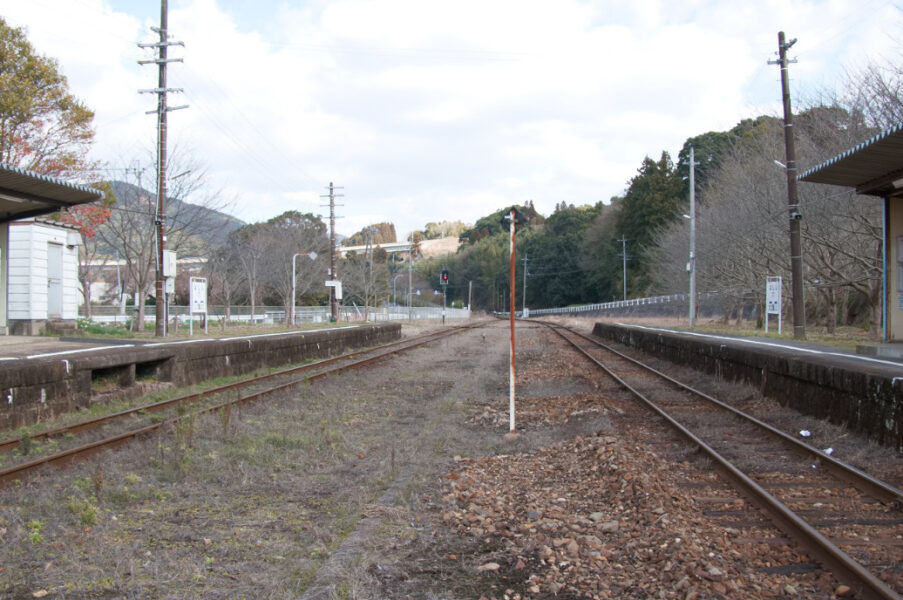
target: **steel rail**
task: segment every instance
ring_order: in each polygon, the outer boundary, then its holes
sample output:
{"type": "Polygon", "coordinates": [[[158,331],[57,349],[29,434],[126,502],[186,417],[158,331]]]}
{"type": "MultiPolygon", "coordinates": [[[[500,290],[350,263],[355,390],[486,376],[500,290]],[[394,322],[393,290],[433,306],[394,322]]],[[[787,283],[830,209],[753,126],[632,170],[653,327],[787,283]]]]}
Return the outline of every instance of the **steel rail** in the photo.
{"type": "MultiPolygon", "coordinates": [[[[171,425],[196,416],[224,409],[232,405],[244,403],[340,372],[371,364],[384,358],[412,349],[477,326],[477,325],[453,328],[402,341],[409,343],[400,348],[398,343],[389,344],[392,348],[387,351],[339,365],[313,375],[300,378],[205,408],[133,430],[16,465],[0,470],[0,484],[19,479],[39,468],[49,465],[63,465],[84,459],[102,450],[118,447],[132,439],[155,431],[166,425],[171,425]]],[[[323,366],[366,353],[385,349],[385,345],[339,357],[336,357],[301,367],[292,368],[220,387],[219,391],[234,389],[238,387],[251,385],[274,377],[294,374],[311,366],[323,366]]],[[[213,392],[207,389],[207,395],[213,392]]]]}
{"type": "Polygon", "coordinates": [[[893,590],[766,490],[732,464],[714,449],[597,359],[591,355],[560,331],[564,329],[571,332],[569,328],[545,324],[662,418],[677,431],[704,452],[720,471],[769,515],[777,527],[800,542],[817,559],[830,568],[837,578],[851,586],[860,597],[877,600],[901,600],[901,596],[893,590]]]}
{"type": "MultiPolygon", "coordinates": [[[[408,339],[359,350],[258,376],[254,379],[237,381],[194,393],[120,411],[70,425],[65,425],[28,435],[31,441],[47,439],[68,434],[73,434],[98,428],[110,422],[137,414],[160,411],[173,406],[190,403],[254,383],[312,370],[379,350],[404,344],[422,338],[428,341],[448,334],[448,329],[408,339]]],[[[0,452],[8,452],[20,446],[24,438],[16,437],[0,441],[0,452]]]]}
{"type": "Polygon", "coordinates": [[[691,387],[593,338],[576,331],[567,329],[572,333],[668,381],[678,387],[719,407],[732,413],[739,418],[753,423],[767,432],[783,441],[792,445],[794,449],[822,463],[837,476],[866,494],[887,504],[895,503],[897,508],[903,510],[903,491],[853,466],[836,459],[780,430],[771,425],[701,391],[691,387]]]}

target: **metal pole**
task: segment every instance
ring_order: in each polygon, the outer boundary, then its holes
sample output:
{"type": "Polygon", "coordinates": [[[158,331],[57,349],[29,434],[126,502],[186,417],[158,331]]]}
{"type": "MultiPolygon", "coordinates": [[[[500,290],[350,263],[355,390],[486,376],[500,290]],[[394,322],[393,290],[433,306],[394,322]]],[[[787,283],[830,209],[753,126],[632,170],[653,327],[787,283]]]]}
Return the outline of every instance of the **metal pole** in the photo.
{"type": "Polygon", "coordinates": [[[527,268],[528,258],[525,252],[524,262],[523,283],[522,313],[522,317],[526,318],[527,313],[526,308],[526,295],[527,273],[527,268]]]}
{"type": "Polygon", "coordinates": [[[407,292],[408,308],[408,313],[409,321],[413,321],[412,294],[412,279],[413,257],[413,231],[410,238],[411,244],[409,247],[408,276],[408,288],[407,292]]]}
{"type": "Polygon", "coordinates": [[[507,218],[510,219],[510,278],[509,302],[510,340],[509,390],[509,434],[515,433],[515,304],[514,300],[515,296],[515,224],[516,222],[515,211],[512,207],[507,218]]]}
{"type": "Polygon", "coordinates": [[[626,250],[626,238],[622,235],[621,241],[622,243],[622,259],[623,267],[622,265],[623,291],[623,300],[626,301],[627,297],[626,291],[627,287],[626,272],[626,263],[627,259],[626,250]]]}
{"type": "Polygon", "coordinates": [[[689,262],[690,266],[689,283],[689,328],[695,327],[696,307],[696,255],[695,246],[696,242],[695,235],[696,220],[695,207],[695,160],[694,149],[691,145],[690,150],[689,192],[690,204],[690,239],[689,262]]]}

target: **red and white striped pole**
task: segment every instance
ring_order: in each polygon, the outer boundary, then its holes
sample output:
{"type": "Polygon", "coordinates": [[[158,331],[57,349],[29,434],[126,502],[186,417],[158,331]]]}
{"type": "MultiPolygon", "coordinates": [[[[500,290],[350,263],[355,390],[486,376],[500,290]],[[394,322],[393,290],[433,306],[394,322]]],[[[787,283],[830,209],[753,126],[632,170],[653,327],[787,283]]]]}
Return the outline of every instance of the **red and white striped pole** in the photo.
{"type": "Polygon", "coordinates": [[[509,434],[515,434],[515,230],[516,216],[515,209],[512,208],[507,217],[510,221],[510,285],[509,302],[510,324],[510,355],[509,378],[509,434]]]}

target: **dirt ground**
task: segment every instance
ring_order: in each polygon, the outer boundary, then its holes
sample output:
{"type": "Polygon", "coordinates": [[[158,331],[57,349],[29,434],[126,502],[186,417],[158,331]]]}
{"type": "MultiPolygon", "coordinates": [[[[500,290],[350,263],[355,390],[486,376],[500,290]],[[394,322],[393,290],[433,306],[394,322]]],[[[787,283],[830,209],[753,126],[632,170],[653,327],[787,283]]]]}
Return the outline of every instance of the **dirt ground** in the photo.
{"type": "MultiPolygon", "coordinates": [[[[587,375],[583,364],[538,326],[518,326],[518,436],[508,437],[508,323],[496,321],[357,371],[330,377],[279,398],[228,413],[192,420],[165,433],[62,472],[49,470],[40,478],[0,491],[0,598],[245,598],[358,599],[681,598],[831,597],[838,586],[828,578],[793,579],[762,568],[760,556],[733,542],[734,534],[702,518],[672,465],[619,425],[626,397],[598,375],[587,375]]],[[[578,326],[588,333],[591,321],[578,326]]]]}

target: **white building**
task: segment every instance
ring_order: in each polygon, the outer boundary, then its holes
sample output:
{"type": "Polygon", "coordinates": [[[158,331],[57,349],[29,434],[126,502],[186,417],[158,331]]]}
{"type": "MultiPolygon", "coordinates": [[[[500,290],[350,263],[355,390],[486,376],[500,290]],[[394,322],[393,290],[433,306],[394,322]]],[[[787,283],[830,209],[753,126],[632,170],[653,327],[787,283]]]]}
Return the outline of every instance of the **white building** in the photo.
{"type": "MultiPolygon", "coordinates": [[[[72,283],[67,283],[64,273],[67,264],[66,251],[77,252],[77,246],[69,250],[71,243],[68,233],[60,234],[16,232],[19,221],[55,212],[61,209],[102,199],[103,195],[100,191],[6,165],[0,164],[0,334],[10,334],[15,321],[15,333],[23,333],[20,328],[30,332],[42,329],[51,314],[59,314],[62,319],[75,318],[75,308],[78,302],[77,280],[77,265],[72,283]],[[37,257],[33,265],[24,267],[24,274],[10,257],[12,250],[11,237],[20,233],[27,241],[25,253],[35,250],[43,257],[37,257]],[[13,276],[9,271],[14,265],[20,276],[13,276]]],[[[22,246],[16,243],[16,255],[22,246]]]]}
{"type": "Polygon", "coordinates": [[[38,335],[44,330],[48,321],[67,321],[73,324],[78,316],[77,308],[80,297],[78,275],[78,248],[80,236],[76,228],[58,223],[40,219],[9,222],[8,283],[8,309],[7,316],[10,333],[17,335],[38,335]]]}

